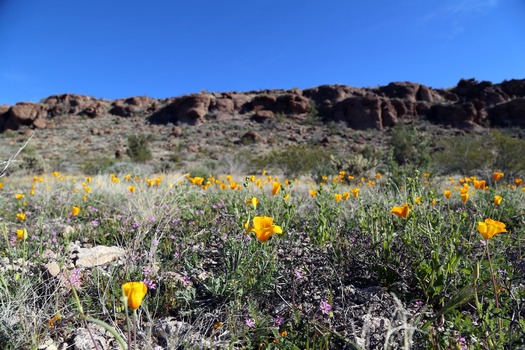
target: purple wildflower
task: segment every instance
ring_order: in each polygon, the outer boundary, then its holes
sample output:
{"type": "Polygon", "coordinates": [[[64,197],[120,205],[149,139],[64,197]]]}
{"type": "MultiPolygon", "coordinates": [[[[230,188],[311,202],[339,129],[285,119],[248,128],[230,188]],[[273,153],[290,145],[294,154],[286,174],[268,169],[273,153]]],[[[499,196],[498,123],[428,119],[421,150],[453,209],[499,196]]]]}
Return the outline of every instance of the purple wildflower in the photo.
{"type": "Polygon", "coordinates": [[[274,323],[279,326],[284,322],[284,321],[283,317],[282,317],[278,315],[274,318],[274,323]]]}
{"type": "Polygon", "coordinates": [[[329,315],[329,313],[332,309],[332,306],[326,301],[321,301],[320,306],[321,312],[324,314],[329,315]]]}
{"type": "Polygon", "coordinates": [[[246,319],[245,322],[245,324],[249,327],[254,327],[255,325],[255,324],[254,320],[250,319],[246,319]]]}

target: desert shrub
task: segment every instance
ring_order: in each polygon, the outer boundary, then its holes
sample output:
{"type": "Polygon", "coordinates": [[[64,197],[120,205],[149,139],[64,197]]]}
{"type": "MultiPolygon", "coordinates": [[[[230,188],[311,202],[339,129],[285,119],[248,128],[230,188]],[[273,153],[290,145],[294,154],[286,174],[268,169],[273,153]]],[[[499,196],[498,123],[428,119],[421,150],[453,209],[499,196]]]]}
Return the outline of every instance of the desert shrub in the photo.
{"type": "Polygon", "coordinates": [[[321,168],[332,168],[330,161],[331,152],[318,146],[293,145],[279,150],[274,150],[267,155],[255,160],[254,165],[259,169],[274,169],[279,172],[281,172],[286,176],[291,178],[303,175],[310,175],[316,172],[321,168]]]}
{"type": "Polygon", "coordinates": [[[126,153],[130,157],[132,161],[141,163],[148,161],[152,159],[152,154],[148,144],[152,141],[152,135],[138,134],[136,135],[132,135],[128,136],[128,145],[126,153]]]}
{"type": "Polygon", "coordinates": [[[96,158],[89,159],[84,161],[81,166],[82,172],[87,175],[95,175],[109,172],[109,170],[114,164],[117,160],[107,157],[94,157],[96,158]]]}
{"type": "Polygon", "coordinates": [[[433,156],[433,167],[443,173],[458,173],[465,175],[476,173],[481,174],[488,173],[496,169],[510,175],[519,173],[525,171],[525,156],[522,150],[525,150],[525,140],[515,137],[508,133],[504,133],[498,130],[493,130],[488,133],[483,135],[458,135],[439,140],[438,147],[441,151],[437,153],[433,156]]]}
{"type": "Polygon", "coordinates": [[[350,175],[357,176],[366,175],[364,174],[378,166],[381,155],[373,146],[367,145],[357,149],[352,154],[346,155],[332,156],[331,161],[335,170],[344,171],[350,175]]]}
{"type": "Polygon", "coordinates": [[[414,167],[421,169],[426,167],[430,160],[429,148],[430,146],[430,140],[427,136],[420,133],[414,127],[403,124],[398,124],[392,129],[392,133],[388,143],[389,148],[392,153],[393,159],[398,165],[402,165],[414,167]]]}

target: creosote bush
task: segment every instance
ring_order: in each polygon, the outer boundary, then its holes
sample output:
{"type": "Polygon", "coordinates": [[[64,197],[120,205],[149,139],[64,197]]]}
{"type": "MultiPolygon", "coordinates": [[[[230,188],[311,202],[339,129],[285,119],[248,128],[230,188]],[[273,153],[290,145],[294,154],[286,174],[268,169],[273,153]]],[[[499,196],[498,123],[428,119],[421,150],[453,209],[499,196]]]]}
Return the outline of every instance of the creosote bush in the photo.
{"type": "Polygon", "coordinates": [[[152,141],[153,135],[137,134],[128,136],[128,144],[126,152],[129,157],[130,157],[132,161],[136,162],[141,163],[148,161],[152,159],[152,155],[151,151],[149,147],[149,142],[152,141]]]}

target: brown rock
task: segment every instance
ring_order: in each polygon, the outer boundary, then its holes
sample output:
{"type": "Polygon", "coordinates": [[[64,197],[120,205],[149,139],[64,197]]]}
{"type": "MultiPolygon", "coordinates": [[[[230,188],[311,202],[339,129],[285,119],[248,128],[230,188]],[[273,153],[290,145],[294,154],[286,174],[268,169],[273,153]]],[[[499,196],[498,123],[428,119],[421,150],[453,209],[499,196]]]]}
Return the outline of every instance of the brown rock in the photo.
{"type": "Polygon", "coordinates": [[[87,107],[84,109],[84,113],[90,117],[93,118],[104,115],[106,112],[106,106],[103,102],[98,101],[91,104],[87,107]]]}
{"type": "Polygon", "coordinates": [[[264,142],[264,138],[258,133],[255,131],[251,130],[247,132],[241,137],[241,142],[245,144],[249,144],[253,143],[264,142]]]}
{"type": "Polygon", "coordinates": [[[311,108],[309,99],[298,94],[294,93],[295,94],[287,94],[278,96],[276,102],[274,112],[281,112],[285,114],[305,114],[309,112],[311,108]]]}
{"type": "Polygon", "coordinates": [[[265,94],[260,94],[262,95],[258,95],[253,98],[250,104],[251,106],[251,110],[256,112],[262,110],[274,110],[275,106],[274,106],[277,100],[277,97],[273,95],[265,94]]]}
{"type": "Polygon", "coordinates": [[[525,98],[519,98],[500,105],[494,107],[488,110],[488,118],[490,121],[492,126],[507,127],[518,127],[525,128],[525,98]]]}
{"type": "Polygon", "coordinates": [[[35,128],[42,129],[46,128],[47,123],[45,119],[43,118],[38,118],[33,121],[33,125],[35,128]]]}
{"type": "Polygon", "coordinates": [[[439,104],[433,105],[429,112],[429,119],[434,122],[444,124],[450,124],[459,128],[470,128],[473,122],[479,124],[483,122],[485,118],[485,112],[483,109],[483,104],[479,101],[475,102],[466,102],[464,103],[458,102],[454,104],[439,104]]]}
{"type": "Polygon", "coordinates": [[[18,130],[21,126],[30,126],[37,117],[44,117],[45,114],[41,106],[37,104],[28,102],[22,102],[16,104],[10,108],[7,114],[4,125],[4,129],[18,130]]]}
{"type": "Polygon", "coordinates": [[[170,136],[174,137],[178,137],[182,136],[182,128],[175,126],[176,127],[172,127],[172,129],[169,135],[170,136]]]}
{"type": "Polygon", "coordinates": [[[417,98],[417,93],[420,89],[420,85],[415,83],[407,82],[393,82],[385,86],[378,89],[389,98],[397,98],[410,101],[411,102],[416,102],[417,98]]]}
{"type": "Polygon", "coordinates": [[[272,111],[264,110],[259,110],[252,116],[252,120],[256,121],[258,123],[269,123],[274,121],[275,119],[274,115],[272,111]]]}
{"type": "MultiPolygon", "coordinates": [[[[385,100],[372,95],[365,97],[352,97],[348,98],[334,106],[332,118],[337,121],[343,121],[351,128],[359,130],[367,129],[371,128],[380,129],[383,127],[381,118],[382,106],[385,100]]],[[[391,111],[395,111],[393,107],[388,110],[391,111]]]]}

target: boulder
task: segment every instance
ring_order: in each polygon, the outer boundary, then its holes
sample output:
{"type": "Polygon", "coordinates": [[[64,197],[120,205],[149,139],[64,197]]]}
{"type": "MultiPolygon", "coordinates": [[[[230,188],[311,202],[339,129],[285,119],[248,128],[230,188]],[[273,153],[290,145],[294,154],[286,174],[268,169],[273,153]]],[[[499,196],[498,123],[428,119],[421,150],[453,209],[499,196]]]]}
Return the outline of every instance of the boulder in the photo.
{"type": "Polygon", "coordinates": [[[106,112],[106,105],[100,101],[92,102],[89,106],[84,109],[83,113],[92,118],[93,118],[104,115],[106,112]]]}
{"type": "Polygon", "coordinates": [[[258,123],[269,123],[275,121],[274,113],[272,111],[264,110],[259,110],[252,116],[252,120],[256,121],[258,123]]]}
{"type": "MultiPolygon", "coordinates": [[[[331,119],[344,122],[351,128],[359,130],[370,129],[368,128],[383,129],[382,116],[383,106],[386,100],[379,98],[375,95],[371,95],[366,97],[351,97],[344,100],[335,105],[333,109],[331,119]]],[[[392,113],[396,110],[392,107],[387,109],[392,113]]]]}
{"type": "Polygon", "coordinates": [[[500,105],[494,107],[488,110],[488,118],[492,126],[505,127],[516,127],[525,128],[525,98],[519,98],[500,105]]]}
{"type": "Polygon", "coordinates": [[[275,106],[273,110],[275,112],[280,112],[286,114],[304,114],[310,112],[311,107],[309,99],[300,95],[296,92],[297,93],[292,93],[281,95],[277,97],[275,106]]]}
{"type": "Polygon", "coordinates": [[[417,94],[420,88],[420,84],[413,83],[409,82],[392,82],[386,86],[379,88],[379,91],[383,93],[386,97],[391,98],[396,98],[413,102],[417,102],[417,94]]]}
{"type": "Polygon", "coordinates": [[[477,100],[463,103],[459,102],[452,104],[437,104],[432,106],[428,116],[430,121],[437,123],[451,125],[460,128],[469,128],[474,123],[480,124],[484,122],[486,115],[484,108],[483,102],[477,100]]]}
{"type": "Polygon", "coordinates": [[[97,246],[90,248],[78,248],[76,255],[75,267],[83,267],[87,268],[97,266],[105,265],[113,261],[125,256],[126,252],[123,248],[112,246],[113,247],[105,246],[97,246]]]}

